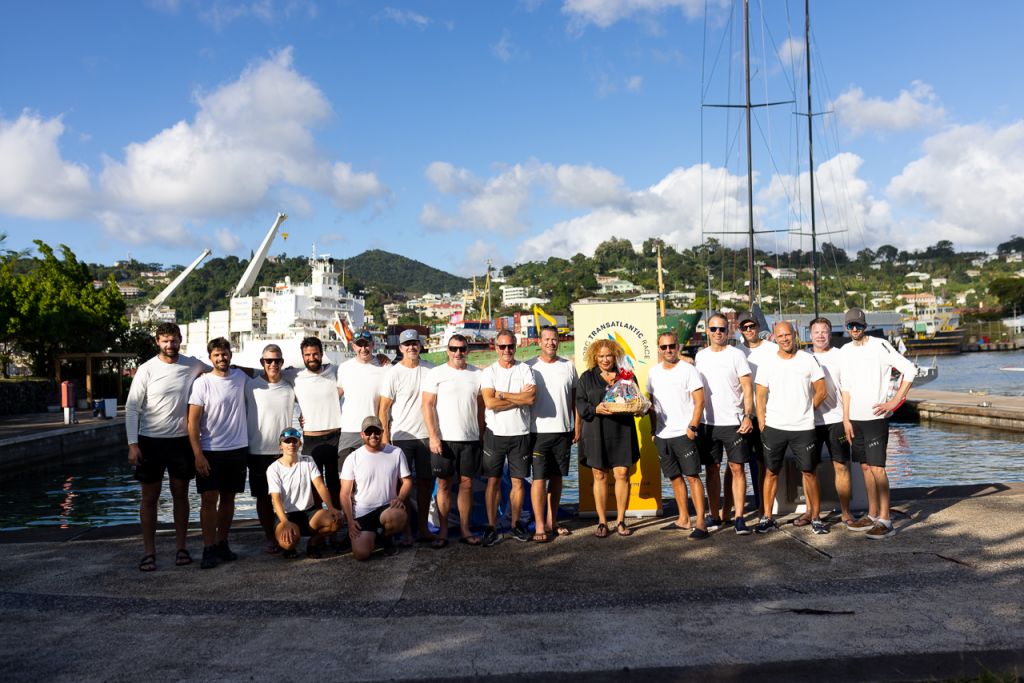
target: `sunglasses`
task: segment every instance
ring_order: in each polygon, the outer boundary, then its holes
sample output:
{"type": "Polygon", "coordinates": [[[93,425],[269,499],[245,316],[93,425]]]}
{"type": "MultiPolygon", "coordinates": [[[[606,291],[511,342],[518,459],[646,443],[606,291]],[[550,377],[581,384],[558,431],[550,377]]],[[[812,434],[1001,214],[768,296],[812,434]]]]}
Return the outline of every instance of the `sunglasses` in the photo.
{"type": "Polygon", "coordinates": [[[371,427],[363,431],[363,434],[367,436],[367,437],[378,436],[382,434],[382,430],[375,428],[371,427]]]}
{"type": "Polygon", "coordinates": [[[279,365],[283,364],[283,359],[279,358],[262,358],[260,362],[264,365],[271,365],[275,364],[279,365]]]}
{"type": "Polygon", "coordinates": [[[665,350],[674,350],[676,349],[678,345],[674,343],[671,344],[659,345],[659,348],[664,351],[665,350]]]}
{"type": "Polygon", "coordinates": [[[758,325],[753,323],[749,323],[740,326],[740,329],[744,331],[748,331],[750,330],[757,329],[758,325]]]}
{"type": "Polygon", "coordinates": [[[500,350],[508,350],[515,349],[517,345],[513,344],[499,344],[495,347],[500,350]]]}
{"type": "Polygon", "coordinates": [[[866,329],[866,325],[859,323],[847,323],[847,330],[862,330],[866,329]]]}
{"type": "Polygon", "coordinates": [[[722,327],[710,326],[707,328],[710,332],[715,333],[723,333],[727,331],[727,327],[722,327]]]}
{"type": "Polygon", "coordinates": [[[370,342],[365,340],[361,340],[354,343],[358,347],[368,347],[370,346],[370,342]]]}
{"type": "Polygon", "coordinates": [[[299,443],[299,439],[294,437],[289,437],[282,440],[282,443],[291,445],[295,445],[299,443]]]}
{"type": "Polygon", "coordinates": [[[467,351],[467,347],[463,346],[449,346],[448,351],[455,353],[464,353],[467,351]]]}
{"type": "Polygon", "coordinates": [[[401,346],[406,347],[410,347],[412,346],[419,347],[419,342],[414,340],[410,340],[402,343],[401,346]]]}

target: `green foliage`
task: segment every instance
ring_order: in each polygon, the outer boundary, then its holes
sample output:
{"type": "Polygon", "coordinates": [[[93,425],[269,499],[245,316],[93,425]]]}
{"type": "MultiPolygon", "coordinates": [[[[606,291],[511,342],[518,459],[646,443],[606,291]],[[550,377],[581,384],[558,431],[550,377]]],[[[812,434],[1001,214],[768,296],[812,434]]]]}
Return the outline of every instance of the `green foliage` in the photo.
{"type": "Polygon", "coordinates": [[[1011,235],[1011,239],[998,245],[997,250],[997,254],[1006,254],[1014,252],[1024,252],[1024,237],[1015,235],[1011,235]]]}
{"type": "Polygon", "coordinates": [[[1024,308],[1024,279],[1018,278],[1000,278],[992,281],[989,285],[989,292],[999,299],[1000,303],[1007,309],[1014,307],[1020,308],[1024,308]]]}
{"type": "Polygon", "coordinates": [[[399,292],[422,293],[428,292],[441,293],[456,293],[466,288],[468,280],[450,274],[410,258],[375,249],[366,251],[359,255],[346,261],[345,266],[348,276],[367,285],[373,285],[399,292]]]}

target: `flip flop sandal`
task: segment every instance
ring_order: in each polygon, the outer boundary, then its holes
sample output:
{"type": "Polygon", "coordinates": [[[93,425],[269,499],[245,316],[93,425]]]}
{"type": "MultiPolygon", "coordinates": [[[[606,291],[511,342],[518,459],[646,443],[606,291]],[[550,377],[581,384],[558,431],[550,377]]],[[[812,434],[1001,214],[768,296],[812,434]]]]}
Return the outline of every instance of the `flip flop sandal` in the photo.
{"type": "Polygon", "coordinates": [[[807,518],[803,517],[799,517],[792,522],[793,526],[798,527],[802,527],[807,526],[811,524],[811,520],[807,518]]]}
{"type": "Polygon", "coordinates": [[[187,566],[193,562],[191,555],[187,549],[180,549],[176,551],[175,560],[175,566],[187,566]]]}
{"type": "Polygon", "coordinates": [[[472,546],[479,546],[483,544],[479,536],[474,535],[467,537],[459,537],[459,543],[460,543],[472,546]]]}
{"type": "Polygon", "coordinates": [[[140,571],[148,573],[156,570],[156,560],[155,555],[149,554],[142,557],[138,565],[140,571]]]}
{"type": "Polygon", "coordinates": [[[685,526],[685,527],[677,525],[675,522],[673,522],[660,527],[660,530],[665,531],[692,531],[693,526],[685,526]]]}
{"type": "Polygon", "coordinates": [[[552,540],[550,534],[535,534],[531,540],[536,543],[547,543],[552,540]]]}
{"type": "Polygon", "coordinates": [[[633,530],[626,526],[624,522],[619,522],[616,526],[616,530],[619,536],[630,536],[633,534],[633,530]]]}
{"type": "Polygon", "coordinates": [[[448,539],[442,538],[435,538],[430,544],[432,549],[436,550],[446,548],[449,543],[448,539]]]}
{"type": "Polygon", "coordinates": [[[559,526],[556,531],[558,536],[567,536],[572,535],[573,531],[565,527],[559,526]]]}
{"type": "Polygon", "coordinates": [[[609,535],[609,531],[607,525],[603,523],[598,524],[598,525],[594,535],[598,538],[605,538],[609,535]]]}

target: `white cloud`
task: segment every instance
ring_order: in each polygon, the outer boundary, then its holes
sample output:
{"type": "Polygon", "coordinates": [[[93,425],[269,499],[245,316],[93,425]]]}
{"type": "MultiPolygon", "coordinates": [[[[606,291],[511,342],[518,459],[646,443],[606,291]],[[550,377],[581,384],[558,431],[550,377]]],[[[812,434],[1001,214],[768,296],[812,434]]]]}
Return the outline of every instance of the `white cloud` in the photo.
{"type": "Polygon", "coordinates": [[[422,30],[427,28],[433,22],[430,18],[424,15],[408,10],[391,7],[386,7],[381,11],[380,16],[401,25],[412,25],[422,30]]]}
{"type": "Polygon", "coordinates": [[[466,248],[461,262],[455,264],[455,269],[458,274],[469,276],[486,272],[486,261],[491,260],[495,267],[499,268],[508,261],[508,253],[503,254],[495,244],[478,239],[466,248]]]}
{"type": "Polygon", "coordinates": [[[920,245],[931,244],[940,239],[950,239],[958,246],[991,246],[1019,232],[1024,222],[1024,119],[1000,128],[981,124],[957,126],[929,138],[923,143],[924,155],[906,166],[888,185],[887,191],[896,202],[925,210],[926,216],[917,231],[920,245]]]}
{"type": "Polygon", "coordinates": [[[91,203],[92,190],[88,170],[85,166],[66,161],[61,156],[58,141],[65,129],[60,117],[46,119],[26,111],[13,121],[0,119],[0,211],[13,215],[31,218],[51,219],[73,217],[85,211],[91,203]]]}
{"type": "Polygon", "coordinates": [[[214,236],[217,244],[223,253],[234,253],[239,251],[243,248],[244,244],[240,237],[236,234],[225,228],[216,229],[214,236]]]}
{"type": "Polygon", "coordinates": [[[863,89],[859,87],[852,87],[833,101],[829,106],[836,111],[839,121],[849,128],[854,135],[870,129],[889,130],[897,131],[923,127],[941,123],[946,116],[931,86],[920,81],[914,81],[909,90],[901,90],[896,98],[888,101],[881,98],[865,97],[863,89]]]}
{"type": "MultiPolygon", "coordinates": [[[[705,0],[563,0],[562,12],[570,17],[570,27],[575,30],[581,30],[589,23],[605,29],[620,20],[636,17],[646,19],[667,10],[679,9],[687,19],[695,19],[703,16],[705,8],[705,0]]],[[[728,5],[729,0],[707,0],[709,12],[728,5]]]]}
{"type": "Polygon", "coordinates": [[[515,46],[512,42],[511,33],[508,29],[504,29],[499,40],[490,46],[492,54],[501,61],[507,63],[511,61],[515,50],[515,46]]]}
{"type": "Polygon", "coordinates": [[[435,161],[428,165],[425,174],[428,180],[440,191],[445,194],[451,194],[477,191],[480,186],[480,182],[468,169],[458,169],[448,162],[435,161]]]}
{"type": "Polygon", "coordinates": [[[634,75],[627,78],[626,85],[626,89],[631,92],[639,92],[642,90],[643,82],[643,76],[639,75],[634,75]]]}
{"type": "Polygon", "coordinates": [[[785,39],[782,43],[778,51],[778,56],[781,63],[786,66],[797,64],[802,62],[805,50],[805,45],[804,41],[795,39],[790,37],[785,39]]]}

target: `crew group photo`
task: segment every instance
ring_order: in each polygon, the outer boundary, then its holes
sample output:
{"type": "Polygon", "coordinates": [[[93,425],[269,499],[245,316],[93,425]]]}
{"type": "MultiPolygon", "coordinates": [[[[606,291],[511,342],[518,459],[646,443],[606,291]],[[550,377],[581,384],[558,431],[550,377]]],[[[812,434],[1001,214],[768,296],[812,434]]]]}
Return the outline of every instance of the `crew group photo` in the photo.
{"type": "Polygon", "coordinates": [[[177,324],[163,323],[154,330],[157,354],[137,369],[125,406],[128,460],[141,487],[140,518],[144,552],[137,569],[149,573],[159,567],[156,539],[159,501],[166,473],[173,507],[175,550],[168,562],[180,567],[194,563],[189,547],[190,485],[195,479],[202,543],[201,568],[208,569],[239,559],[229,543],[237,496],[248,490],[255,502],[264,553],[288,560],[346,553],[360,562],[419,544],[439,551],[454,543],[487,548],[506,540],[544,544],[584,530],[599,538],[632,536],[637,527],[627,522],[632,480],[646,438],[654,443],[663,477],[668,481],[679,513],[660,528],[696,542],[731,529],[736,535],[767,534],[778,527],[776,499],[785,460],[795,462],[806,505],[790,523],[820,536],[838,527],[874,540],[894,536],[886,464],[889,418],[906,397],[917,368],[886,341],[868,333],[864,311],[853,307],[844,314],[846,344],[834,349],[832,321],[814,318],[803,346],[793,323],[781,320],[768,330],[749,312],[734,318],[741,340],[734,344],[727,315],[713,312],[706,320],[707,344],[689,359],[673,331],[657,335],[658,356],[639,387],[629,355],[614,339],[598,338],[586,345],[580,365],[559,355],[560,331],[552,325],[539,329],[539,355],[524,362],[516,358],[518,337],[506,328],[493,341],[498,360],[482,369],[468,363],[470,341],[458,333],[446,341],[447,363],[435,365],[422,358],[423,342],[415,329],[401,331],[396,360],[376,353],[369,332],[354,333],[351,358],[337,365],[326,359],[322,340],[309,336],[301,342],[302,367],[286,367],[283,349],[268,343],[254,368],[234,366],[231,345],[224,337],[208,341],[205,361],[179,353],[183,338],[177,324]],[[575,445],[580,469],[591,473],[595,523],[569,522],[561,503],[575,445]],[[823,458],[831,459],[839,517],[823,510],[818,471],[823,458]],[[854,473],[862,474],[867,507],[858,517],[851,508],[854,473]],[[650,437],[638,424],[650,419],[650,437]]]}

